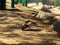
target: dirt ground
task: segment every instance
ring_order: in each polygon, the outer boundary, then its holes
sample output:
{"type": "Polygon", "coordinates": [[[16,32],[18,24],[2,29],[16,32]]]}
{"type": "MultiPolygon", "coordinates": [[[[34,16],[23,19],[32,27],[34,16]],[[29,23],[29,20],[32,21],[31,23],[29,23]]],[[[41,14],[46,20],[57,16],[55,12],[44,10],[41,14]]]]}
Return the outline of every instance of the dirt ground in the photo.
{"type": "Polygon", "coordinates": [[[31,18],[29,17],[33,14],[31,13],[38,11],[30,8],[28,8],[21,6],[17,6],[16,4],[16,8],[20,9],[18,10],[13,9],[15,10],[8,9],[10,10],[8,10],[0,11],[0,45],[10,45],[8,44],[15,45],[60,45],[60,35],[57,35],[57,32],[53,31],[55,30],[50,30],[50,26],[49,28],[50,25],[44,25],[42,24],[38,21],[34,20],[31,18]],[[20,29],[20,25],[24,24],[26,20],[30,20],[35,22],[36,24],[37,25],[30,26],[30,28],[24,31],[20,29]]]}

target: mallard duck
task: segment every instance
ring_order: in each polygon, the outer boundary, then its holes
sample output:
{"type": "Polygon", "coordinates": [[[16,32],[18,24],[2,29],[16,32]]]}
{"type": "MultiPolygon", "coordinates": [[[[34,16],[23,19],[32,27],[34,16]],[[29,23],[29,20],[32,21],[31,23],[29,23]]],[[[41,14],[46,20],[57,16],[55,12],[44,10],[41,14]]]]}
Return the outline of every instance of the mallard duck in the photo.
{"type": "Polygon", "coordinates": [[[24,25],[21,26],[22,31],[23,30],[31,25],[33,23],[30,21],[26,21],[24,25]]]}

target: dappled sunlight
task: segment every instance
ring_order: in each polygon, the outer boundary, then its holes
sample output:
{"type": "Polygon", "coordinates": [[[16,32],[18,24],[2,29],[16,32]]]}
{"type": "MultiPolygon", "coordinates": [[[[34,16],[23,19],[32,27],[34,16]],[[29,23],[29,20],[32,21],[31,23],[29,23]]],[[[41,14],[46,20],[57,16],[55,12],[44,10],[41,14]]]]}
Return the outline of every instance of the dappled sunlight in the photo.
{"type": "MultiPolygon", "coordinates": [[[[60,45],[60,35],[58,35],[58,32],[55,31],[52,29],[51,24],[46,24],[46,23],[42,22],[43,20],[42,19],[39,19],[40,17],[39,16],[44,14],[43,13],[46,13],[46,12],[40,10],[36,10],[31,8],[29,8],[19,5],[18,3],[17,5],[15,4],[15,7],[19,9],[16,9],[14,10],[14,9],[13,10],[12,9],[7,9],[3,11],[1,10],[0,12],[0,43],[1,45],[7,45],[10,44],[13,45],[14,44],[14,45],[60,45]],[[21,29],[22,25],[24,25],[26,23],[26,21],[28,21],[29,20],[33,22],[35,22],[28,27],[23,30],[21,29]],[[40,12],[40,15],[38,16],[39,18],[34,18],[34,17],[32,17],[33,14],[36,14],[37,12],[40,12]],[[42,13],[42,14],[41,13],[42,13]]],[[[50,13],[47,12],[49,15],[50,13]]],[[[6,5],[9,6],[9,4],[6,5]]],[[[45,21],[47,22],[46,20],[45,21]]],[[[43,17],[43,16],[42,16],[43,17]]],[[[49,21],[49,20],[48,20],[49,21]]],[[[52,23],[52,22],[51,23],[52,23]]]]}

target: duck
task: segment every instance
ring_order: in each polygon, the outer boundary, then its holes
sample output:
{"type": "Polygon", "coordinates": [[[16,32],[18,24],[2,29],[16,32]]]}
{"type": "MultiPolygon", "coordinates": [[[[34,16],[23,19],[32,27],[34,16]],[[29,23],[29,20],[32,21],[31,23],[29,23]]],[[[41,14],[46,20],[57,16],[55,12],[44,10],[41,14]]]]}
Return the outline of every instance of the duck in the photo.
{"type": "Polygon", "coordinates": [[[21,29],[24,30],[29,27],[32,23],[29,19],[28,21],[26,21],[24,25],[21,26],[21,29]]]}

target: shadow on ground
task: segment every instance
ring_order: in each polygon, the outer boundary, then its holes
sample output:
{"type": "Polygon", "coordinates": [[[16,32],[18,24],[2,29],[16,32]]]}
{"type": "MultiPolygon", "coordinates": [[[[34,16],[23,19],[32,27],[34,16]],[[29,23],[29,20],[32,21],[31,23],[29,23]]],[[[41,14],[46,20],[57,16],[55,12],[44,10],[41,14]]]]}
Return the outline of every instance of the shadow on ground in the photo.
{"type": "Polygon", "coordinates": [[[57,45],[54,43],[44,43],[40,44],[42,43],[37,44],[29,43],[17,44],[9,44],[1,43],[0,45],[57,45]]]}

